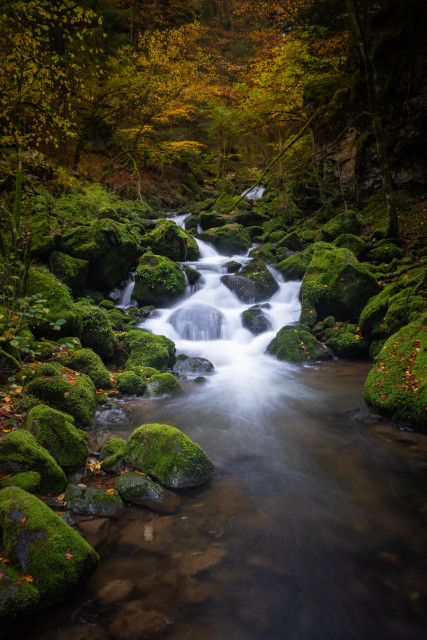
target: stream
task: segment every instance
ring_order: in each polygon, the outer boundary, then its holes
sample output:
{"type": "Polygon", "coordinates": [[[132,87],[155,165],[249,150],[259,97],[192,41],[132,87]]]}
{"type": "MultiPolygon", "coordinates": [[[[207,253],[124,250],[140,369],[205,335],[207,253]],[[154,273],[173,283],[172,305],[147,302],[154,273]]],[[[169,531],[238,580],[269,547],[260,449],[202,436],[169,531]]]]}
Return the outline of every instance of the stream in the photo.
{"type": "MultiPolygon", "coordinates": [[[[372,412],[363,402],[363,384],[372,363],[336,360],[307,366],[279,362],[264,351],[281,326],[299,321],[299,282],[286,282],[272,269],[280,288],[263,309],[271,329],[256,336],[242,327],[241,313],[252,305],[243,303],[219,281],[229,257],[220,255],[210,246],[198,240],[201,256],[197,263],[185,263],[201,272],[200,285],[188,286],[186,296],[169,309],[159,309],[141,327],[174,340],[178,353],[207,358],[215,366],[202,385],[190,376],[181,380],[181,394],[161,399],[121,398],[113,409],[98,412],[97,430],[100,434],[112,431],[125,438],[140,424],[155,422],[176,426],[202,446],[216,465],[210,484],[181,493],[181,506],[176,515],[159,516],[141,507],[129,507],[108,523],[108,530],[97,549],[102,559],[98,570],[69,601],[34,618],[25,638],[72,640],[133,640],[166,637],[171,640],[424,640],[427,635],[427,496],[426,492],[427,448],[426,437],[395,427],[372,412]],[[106,602],[99,593],[112,580],[130,581],[132,588],[121,601],[106,602]]],[[[122,304],[130,304],[132,285],[130,280],[122,304]]],[[[246,263],[249,256],[233,256],[233,260],[246,263]]],[[[174,218],[182,227],[185,216],[174,218]]]]}

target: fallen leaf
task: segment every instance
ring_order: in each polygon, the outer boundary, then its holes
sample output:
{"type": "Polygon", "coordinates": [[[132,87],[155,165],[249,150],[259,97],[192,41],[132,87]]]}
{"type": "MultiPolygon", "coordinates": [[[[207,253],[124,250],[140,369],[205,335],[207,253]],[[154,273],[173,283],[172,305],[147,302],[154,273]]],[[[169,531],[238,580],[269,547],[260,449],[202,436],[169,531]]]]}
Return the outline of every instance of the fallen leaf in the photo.
{"type": "Polygon", "coordinates": [[[70,553],[71,549],[69,546],[67,549],[67,553],[66,551],[65,556],[70,563],[71,561],[73,556],[71,552],[70,553]]]}

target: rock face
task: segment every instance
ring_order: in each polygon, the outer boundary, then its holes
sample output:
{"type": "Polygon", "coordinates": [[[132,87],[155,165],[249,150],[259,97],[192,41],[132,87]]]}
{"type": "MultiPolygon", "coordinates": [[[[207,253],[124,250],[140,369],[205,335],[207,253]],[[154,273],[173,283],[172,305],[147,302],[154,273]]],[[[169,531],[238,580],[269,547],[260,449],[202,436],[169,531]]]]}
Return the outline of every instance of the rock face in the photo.
{"type": "Polygon", "coordinates": [[[210,305],[204,304],[193,304],[178,309],[172,313],[168,320],[182,338],[189,340],[214,340],[219,338],[221,333],[221,328],[224,317],[220,311],[210,305]]]}
{"type": "MultiPolygon", "coordinates": [[[[427,427],[427,380],[425,375],[427,363],[427,325],[419,322],[413,322],[401,329],[387,340],[377,357],[365,383],[364,397],[366,402],[377,409],[379,413],[393,420],[416,427],[425,431],[427,427]]],[[[427,318],[424,315],[424,323],[427,318]]]]}
{"type": "Polygon", "coordinates": [[[351,251],[341,248],[333,248],[317,244],[315,248],[313,257],[306,271],[301,287],[300,296],[302,304],[301,321],[311,326],[319,320],[331,315],[340,321],[347,321],[358,317],[368,300],[379,291],[379,286],[373,277],[357,259],[351,251]]]}
{"type": "Polygon", "coordinates": [[[259,302],[269,298],[280,288],[268,269],[263,262],[254,260],[254,261],[242,268],[237,275],[225,275],[221,277],[221,282],[234,293],[244,302],[250,303],[259,302]]]}
{"type": "Polygon", "coordinates": [[[3,554],[10,559],[10,568],[20,576],[27,575],[32,576],[34,592],[24,594],[24,604],[18,608],[20,596],[10,590],[4,599],[2,578],[0,589],[3,603],[0,617],[7,618],[16,615],[20,608],[24,613],[40,596],[45,604],[55,601],[66,592],[75,586],[78,581],[92,572],[97,566],[99,559],[96,553],[77,532],[63,522],[53,511],[37,498],[17,487],[10,487],[0,491],[0,525],[3,554]]]}
{"type": "Polygon", "coordinates": [[[184,294],[186,288],[184,275],[179,265],[166,257],[147,252],[143,255],[135,272],[135,285],[131,296],[141,305],[153,305],[157,306],[168,305],[179,297],[184,294]]]}
{"type": "Polygon", "coordinates": [[[125,447],[125,460],[127,464],[151,476],[167,488],[174,489],[181,489],[201,485],[209,480],[213,471],[213,464],[201,447],[195,443],[178,429],[166,425],[156,424],[146,424],[136,429],[129,438],[125,447]]]}
{"type": "Polygon", "coordinates": [[[274,339],[270,343],[267,348],[267,352],[277,357],[277,359],[296,363],[303,362],[313,362],[317,360],[325,360],[330,359],[332,355],[329,349],[318,341],[310,334],[308,326],[300,324],[301,325],[289,325],[281,328],[274,339]]]}

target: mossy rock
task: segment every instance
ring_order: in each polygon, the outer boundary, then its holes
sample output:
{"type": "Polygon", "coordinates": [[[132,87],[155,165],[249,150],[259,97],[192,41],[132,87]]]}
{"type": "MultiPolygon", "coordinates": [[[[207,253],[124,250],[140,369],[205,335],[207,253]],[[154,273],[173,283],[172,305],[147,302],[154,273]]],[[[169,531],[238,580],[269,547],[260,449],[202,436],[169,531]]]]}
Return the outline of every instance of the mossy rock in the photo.
{"type": "Polygon", "coordinates": [[[112,385],[110,375],[102,361],[99,355],[90,349],[79,349],[69,356],[63,356],[60,361],[62,365],[76,371],[86,374],[92,381],[97,389],[109,389],[112,385]]]}
{"type": "Polygon", "coordinates": [[[184,266],[184,272],[187,278],[188,282],[189,285],[192,286],[196,285],[199,280],[201,276],[201,273],[195,269],[192,268],[188,266],[184,266]]]}
{"type": "Polygon", "coordinates": [[[352,359],[365,357],[368,353],[369,343],[361,334],[359,328],[355,325],[338,322],[334,327],[325,329],[325,343],[332,351],[335,355],[341,358],[352,359]]]}
{"type": "Polygon", "coordinates": [[[82,326],[81,342],[84,347],[88,347],[92,349],[104,360],[111,360],[115,353],[117,345],[117,340],[114,334],[108,315],[107,311],[97,306],[80,302],[76,304],[81,318],[82,326]]]}
{"type": "Polygon", "coordinates": [[[67,481],[64,472],[56,461],[40,443],[36,439],[32,434],[24,430],[15,430],[3,436],[0,440],[0,475],[5,475],[30,471],[35,471],[40,474],[40,481],[38,489],[43,493],[59,493],[64,490],[67,481]]]}
{"type": "Polygon", "coordinates": [[[216,210],[211,211],[204,211],[200,212],[197,218],[198,223],[204,231],[214,228],[220,227],[226,224],[229,224],[233,222],[232,216],[224,214],[216,210]]]}
{"type": "Polygon", "coordinates": [[[203,373],[204,374],[208,374],[212,373],[214,369],[214,365],[208,360],[204,358],[200,357],[190,357],[185,354],[181,354],[177,356],[176,361],[174,367],[174,372],[187,375],[189,374],[191,375],[203,373]]]}
{"type": "Polygon", "coordinates": [[[89,488],[83,485],[79,485],[69,484],[65,493],[64,500],[73,514],[80,515],[102,517],[109,517],[115,515],[123,506],[122,500],[117,496],[95,488],[89,488]]]}
{"type": "Polygon", "coordinates": [[[282,327],[267,347],[267,353],[276,356],[277,359],[295,363],[306,362],[314,362],[320,360],[326,360],[331,358],[332,354],[330,350],[312,336],[307,325],[300,324],[298,325],[289,325],[282,327]]]}
{"type": "Polygon", "coordinates": [[[213,464],[201,447],[177,429],[167,425],[157,424],[145,424],[135,430],[128,439],[125,450],[125,459],[127,464],[152,477],[166,487],[172,489],[182,489],[201,485],[211,478],[213,471],[213,464]]]}
{"type": "Polygon", "coordinates": [[[357,235],[361,230],[362,226],[355,212],[349,210],[349,211],[341,213],[336,216],[321,227],[320,232],[320,239],[324,241],[330,242],[335,239],[344,234],[348,234],[357,235]]]}
{"type": "Polygon", "coordinates": [[[45,340],[40,341],[34,341],[31,346],[31,348],[34,353],[34,359],[37,361],[50,360],[54,355],[58,353],[59,348],[56,342],[45,340]]]}
{"type": "Polygon", "coordinates": [[[306,252],[295,253],[277,264],[277,268],[280,272],[286,281],[295,281],[302,280],[309,265],[312,259],[312,254],[306,252]]]}
{"type": "Polygon", "coordinates": [[[16,486],[30,493],[38,493],[40,488],[41,480],[41,475],[36,471],[22,471],[14,474],[4,479],[0,483],[0,487],[5,488],[11,486],[16,486]]]}
{"type": "Polygon", "coordinates": [[[221,277],[221,282],[234,293],[243,301],[248,303],[261,301],[270,298],[275,292],[279,290],[279,286],[269,270],[264,263],[258,260],[254,261],[244,266],[237,275],[225,275],[221,277]]]}
{"type": "Polygon", "coordinates": [[[128,370],[133,372],[141,378],[146,381],[147,380],[152,376],[161,372],[160,370],[153,367],[133,365],[133,366],[126,370],[128,370]]]}
{"type": "Polygon", "coordinates": [[[242,326],[250,331],[253,335],[258,335],[265,332],[270,330],[273,327],[269,319],[260,307],[256,306],[246,310],[242,314],[242,326]]]}
{"type": "Polygon", "coordinates": [[[185,230],[189,232],[192,232],[197,231],[198,223],[198,216],[194,214],[185,219],[185,230]]]}
{"type": "Polygon", "coordinates": [[[171,514],[176,512],[180,504],[180,500],[178,496],[155,482],[146,475],[136,472],[127,472],[120,475],[116,480],[116,487],[123,500],[135,504],[147,507],[157,513],[164,514],[171,514]]]}
{"type": "Polygon", "coordinates": [[[358,324],[360,328],[362,335],[369,340],[377,335],[381,335],[384,331],[379,326],[384,318],[387,310],[389,301],[391,297],[396,291],[397,289],[395,285],[387,285],[384,289],[374,296],[369,299],[360,314],[358,324]]]}
{"type": "Polygon", "coordinates": [[[63,283],[67,285],[72,291],[74,295],[79,295],[85,287],[89,268],[89,262],[86,260],[77,259],[58,251],[53,251],[49,257],[49,264],[51,272],[63,283]]]}
{"type": "Polygon", "coordinates": [[[0,620],[2,624],[18,620],[18,621],[34,612],[40,600],[40,594],[33,584],[21,580],[22,572],[16,572],[10,565],[0,561],[0,620]]]}
{"type": "Polygon", "coordinates": [[[409,425],[424,431],[427,429],[427,379],[426,375],[427,359],[427,326],[416,321],[405,326],[387,340],[377,357],[365,383],[364,398],[367,403],[377,409],[379,413],[392,420],[409,425]]]}
{"type": "Polygon", "coordinates": [[[236,273],[239,271],[242,266],[242,264],[236,261],[232,260],[233,261],[229,261],[223,265],[223,268],[225,268],[227,272],[231,274],[236,273]]]}
{"type": "Polygon", "coordinates": [[[178,382],[174,376],[170,373],[158,373],[160,374],[155,374],[148,379],[147,383],[146,396],[149,397],[153,397],[162,396],[166,394],[175,393],[181,390],[181,388],[178,382]]]}
{"type": "Polygon", "coordinates": [[[177,263],[164,256],[154,255],[151,251],[143,255],[135,272],[135,285],[133,290],[132,297],[141,305],[153,305],[157,306],[168,305],[184,294],[186,289],[185,278],[182,270],[177,263]]]}
{"type": "Polygon", "coordinates": [[[29,381],[27,388],[28,393],[34,395],[43,402],[72,415],[81,426],[92,427],[96,408],[96,389],[90,378],[84,374],[79,374],[56,363],[55,365],[50,364],[42,365],[32,365],[24,370],[29,381]]]}
{"type": "Polygon", "coordinates": [[[10,559],[12,568],[20,575],[32,575],[34,585],[43,600],[44,605],[55,602],[85,577],[94,571],[99,561],[98,555],[86,541],[47,506],[36,497],[16,487],[10,487],[0,491],[0,528],[2,532],[2,544],[3,554],[10,559]]]}
{"type": "Polygon", "coordinates": [[[29,327],[36,337],[41,337],[57,339],[61,335],[80,335],[82,328],[82,323],[67,287],[45,268],[30,268],[28,279],[28,295],[41,294],[44,301],[43,306],[50,311],[40,318],[36,318],[31,321],[29,327]],[[52,324],[61,319],[64,322],[60,326],[59,330],[53,329],[52,324]]]}
{"type": "Polygon", "coordinates": [[[369,259],[378,264],[384,263],[388,264],[394,259],[401,259],[404,254],[402,249],[398,247],[392,242],[385,242],[383,241],[369,251],[369,259]]]}
{"type": "Polygon", "coordinates": [[[69,471],[80,468],[85,466],[86,460],[89,452],[87,438],[86,434],[75,427],[73,417],[63,413],[43,404],[39,404],[31,409],[26,420],[25,427],[50,454],[64,470],[69,471]]]}
{"type": "Polygon", "coordinates": [[[262,261],[268,264],[276,264],[275,249],[273,243],[265,243],[253,249],[249,252],[249,256],[255,261],[262,261]]]}
{"type": "Polygon", "coordinates": [[[341,235],[333,241],[333,245],[340,248],[345,248],[350,250],[359,259],[361,255],[365,252],[366,248],[364,240],[361,238],[352,234],[346,233],[341,235]]]}
{"type": "Polygon", "coordinates": [[[107,310],[107,316],[110,322],[111,326],[114,331],[124,331],[126,326],[129,319],[125,315],[122,310],[117,308],[107,310]]]}
{"type": "Polygon", "coordinates": [[[62,244],[62,251],[72,256],[89,262],[89,281],[95,289],[111,290],[127,277],[129,270],[134,267],[141,252],[138,235],[129,224],[118,222],[107,218],[95,221],[90,225],[76,227],[64,237],[62,244]]]}
{"type": "Polygon", "coordinates": [[[112,455],[119,453],[123,455],[126,442],[120,437],[114,434],[108,434],[106,441],[103,446],[100,452],[99,458],[100,462],[101,462],[112,455]]]}
{"type": "Polygon", "coordinates": [[[378,292],[379,287],[376,281],[372,276],[358,261],[352,252],[347,249],[339,248],[330,248],[319,244],[314,246],[314,253],[311,261],[304,276],[300,292],[300,297],[302,304],[301,321],[306,324],[313,325],[318,321],[332,314],[338,321],[346,321],[358,318],[367,301],[378,292]]]}
{"type": "Polygon", "coordinates": [[[119,311],[121,310],[117,309],[113,301],[109,300],[102,300],[99,304],[100,307],[107,310],[107,311],[111,310],[115,310],[119,311]]]}
{"type": "Polygon", "coordinates": [[[191,235],[178,226],[173,220],[162,219],[157,221],[156,228],[151,231],[144,236],[141,241],[143,246],[151,248],[152,252],[157,255],[164,256],[173,261],[197,260],[200,254],[197,244],[191,236],[191,235]]]}
{"type": "Polygon", "coordinates": [[[122,393],[126,394],[139,395],[143,395],[147,387],[147,385],[143,382],[142,378],[132,371],[124,371],[115,375],[115,384],[118,390],[122,393]]]}
{"type": "Polygon", "coordinates": [[[173,368],[176,358],[176,354],[175,344],[168,338],[154,334],[150,334],[140,330],[135,329],[128,332],[123,340],[123,349],[129,356],[125,364],[125,369],[129,371],[135,371],[135,367],[143,368],[146,367],[152,367],[162,372],[169,368],[173,368]]]}
{"type": "Polygon", "coordinates": [[[233,214],[233,221],[244,226],[249,233],[249,228],[257,227],[262,235],[262,225],[269,221],[269,217],[260,211],[259,211],[254,208],[250,208],[252,209],[246,210],[238,211],[233,214]]]}
{"type": "Polygon", "coordinates": [[[301,251],[302,247],[301,241],[299,235],[295,232],[286,235],[277,243],[277,248],[286,247],[292,251],[301,251]]]}
{"type": "Polygon", "coordinates": [[[246,253],[246,252],[251,246],[251,239],[247,231],[242,225],[235,223],[231,224],[227,224],[221,227],[212,228],[197,235],[197,237],[206,242],[213,244],[220,253],[225,255],[246,253]]]}

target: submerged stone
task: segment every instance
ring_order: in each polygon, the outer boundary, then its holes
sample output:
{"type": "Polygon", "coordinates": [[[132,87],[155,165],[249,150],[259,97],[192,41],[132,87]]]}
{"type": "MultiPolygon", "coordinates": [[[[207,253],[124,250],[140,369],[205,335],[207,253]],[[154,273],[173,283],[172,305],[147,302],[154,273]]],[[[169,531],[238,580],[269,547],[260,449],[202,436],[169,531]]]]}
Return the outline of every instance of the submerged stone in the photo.
{"type": "Polygon", "coordinates": [[[120,475],[116,481],[116,487],[120,494],[123,500],[139,505],[144,506],[158,513],[168,514],[176,512],[181,501],[177,495],[161,486],[152,480],[147,476],[137,472],[128,472],[120,475]]]}

